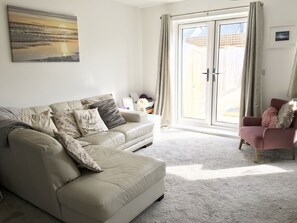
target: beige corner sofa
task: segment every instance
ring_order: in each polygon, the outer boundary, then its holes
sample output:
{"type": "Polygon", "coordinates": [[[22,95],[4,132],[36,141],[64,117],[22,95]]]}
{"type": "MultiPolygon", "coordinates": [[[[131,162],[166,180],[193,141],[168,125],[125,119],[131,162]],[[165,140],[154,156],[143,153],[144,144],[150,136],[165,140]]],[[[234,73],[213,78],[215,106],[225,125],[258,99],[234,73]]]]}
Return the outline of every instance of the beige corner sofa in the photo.
{"type": "MultiPolygon", "coordinates": [[[[101,173],[94,173],[84,169],[79,169],[74,161],[69,157],[60,143],[51,136],[31,129],[19,128],[10,132],[8,138],[10,147],[0,148],[0,184],[11,191],[48,213],[65,222],[78,223],[100,222],[111,223],[124,223],[130,221],[155,201],[163,198],[164,192],[165,163],[158,159],[137,154],[131,152],[153,142],[153,124],[147,121],[144,113],[131,112],[122,110],[121,112],[127,123],[110,130],[110,131],[89,136],[79,139],[92,143],[84,148],[103,169],[101,173]]],[[[81,109],[87,108],[92,102],[111,97],[109,94],[75,101],[65,102],[44,106],[22,109],[22,115],[37,114],[49,109],[55,111],[81,109]]]]}

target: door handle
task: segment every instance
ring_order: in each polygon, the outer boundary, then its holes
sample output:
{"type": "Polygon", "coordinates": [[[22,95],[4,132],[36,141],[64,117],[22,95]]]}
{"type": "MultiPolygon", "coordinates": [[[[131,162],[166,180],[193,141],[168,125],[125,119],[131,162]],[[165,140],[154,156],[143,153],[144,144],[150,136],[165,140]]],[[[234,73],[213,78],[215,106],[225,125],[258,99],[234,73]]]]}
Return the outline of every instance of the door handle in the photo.
{"type": "Polygon", "coordinates": [[[209,68],[207,68],[207,72],[201,73],[207,75],[206,78],[207,83],[209,80],[209,68]]]}
{"type": "Polygon", "coordinates": [[[216,70],[217,69],[213,68],[213,74],[212,72],[213,78],[213,82],[216,81],[216,75],[217,75],[221,74],[219,72],[215,72],[216,70]]]}

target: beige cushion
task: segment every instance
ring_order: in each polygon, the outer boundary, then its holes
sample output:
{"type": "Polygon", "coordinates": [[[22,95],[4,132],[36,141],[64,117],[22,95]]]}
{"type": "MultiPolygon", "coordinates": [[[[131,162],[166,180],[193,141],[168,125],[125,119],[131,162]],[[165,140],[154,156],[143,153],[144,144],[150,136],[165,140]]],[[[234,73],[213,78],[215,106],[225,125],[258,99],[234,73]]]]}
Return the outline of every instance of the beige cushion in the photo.
{"type": "Polygon", "coordinates": [[[294,115],[295,103],[294,101],[290,101],[288,102],[282,106],[278,113],[278,122],[276,126],[278,128],[289,128],[292,122],[294,115]]]}
{"type": "Polygon", "coordinates": [[[37,107],[32,107],[33,111],[34,110],[36,114],[39,114],[45,111],[50,110],[50,113],[52,111],[50,107],[48,106],[35,106],[37,107]]]}
{"type": "Polygon", "coordinates": [[[74,115],[79,129],[83,136],[86,136],[102,132],[107,131],[108,131],[108,129],[102,120],[96,108],[92,109],[84,110],[74,110],[74,115]]]}
{"type": "Polygon", "coordinates": [[[123,133],[110,131],[108,132],[104,132],[95,134],[81,138],[79,138],[79,140],[89,142],[93,145],[100,145],[109,148],[115,148],[125,143],[125,136],[123,133]]]}
{"type": "Polygon", "coordinates": [[[152,122],[142,123],[131,123],[129,122],[125,124],[112,129],[110,130],[113,131],[120,132],[124,134],[125,134],[126,140],[126,142],[137,138],[152,132],[153,130],[154,125],[152,122]]]}
{"type": "Polygon", "coordinates": [[[27,115],[23,115],[18,117],[18,119],[32,126],[35,130],[48,134],[52,136],[54,135],[54,131],[58,131],[51,118],[50,110],[46,110],[48,111],[41,112],[38,116],[37,114],[27,115]]]}
{"type": "Polygon", "coordinates": [[[35,106],[37,107],[24,108],[20,109],[20,116],[27,116],[35,114],[39,114],[43,112],[48,110],[52,111],[50,107],[48,106],[35,106]]]}
{"type": "Polygon", "coordinates": [[[69,155],[81,166],[92,171],[97,172],[101,172],[102,170],[100,167],[85,150],[84,150],[79,142],[70,136],[65,133],[61,133],[55,132],[55,136],[57,139],[63,146],[66,150],[69,155]]]}
{"type": "Polygon", "coordinates": [[[164,178],[165,174],[165,163],[162,161],[154,158],[110,148],[100,148],[100,146],[88,146],[86,149],[89,154],[99,163],[104,170],[102,173],[96,174],[84,174],[79,178],[62,187],[57,193],[62,209],[67,208],[90,218],[94,220],[94,222],[103,222],[112,216],[124,206],[144,192],[157,182],[164,178]],[[82,192],[81,188],[85,188],[82,192]]]}
{"type": "Polygon", "coordinates": [[[53,115],[56,126],[59,132],[64,132],[70,136],[74,138],[78,138],[81,137],[81,134],[75,119],[74,115],[72,111],[56,111],[58,112],[53,112],[53,115]]]}

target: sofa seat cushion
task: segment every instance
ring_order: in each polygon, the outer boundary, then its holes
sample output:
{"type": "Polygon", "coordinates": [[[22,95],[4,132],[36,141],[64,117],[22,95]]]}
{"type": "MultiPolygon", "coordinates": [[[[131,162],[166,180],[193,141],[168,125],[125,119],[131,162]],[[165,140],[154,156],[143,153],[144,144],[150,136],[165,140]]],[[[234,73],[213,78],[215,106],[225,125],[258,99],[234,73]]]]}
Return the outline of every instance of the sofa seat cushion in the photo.
{"type": "Polygon", "coordinates": [[[147,134],[152,132],[153,130],[154,125],[152,122],[140,123],[135,123],[129,122],[125,124],[112,129],[110,131],[120,132],[124,134],[127,142],[140,137],[147,134]]]}
{"type": "Polygon", "coordinates": [[[115,148],[125,143],[125,136],[123,133],[119,132],[115,132],[109,131],[110,132],[105,132],[99,133],[84,137],[78,139],[81,141],[83,141],[88,142],[94,145],[99,145],[103,146],[107,148],[115,148]]]}
{"type": "Polygon", "coordinates": [[[70,209],[83,215],[87,216],[95,221],[102,222],[108,219],[124,206],[148,189],[157,182],[164,178],[165,174],[165,164],[163,161],[150,157],[115,149],[105,148],[98,146],[87,146],[86,150],[95,160],[95,156],[104,170],[102,173],[85,173],[80,177],[60,188],[57,193],[60,204],[63,212],[63,208],[70,209]]]}

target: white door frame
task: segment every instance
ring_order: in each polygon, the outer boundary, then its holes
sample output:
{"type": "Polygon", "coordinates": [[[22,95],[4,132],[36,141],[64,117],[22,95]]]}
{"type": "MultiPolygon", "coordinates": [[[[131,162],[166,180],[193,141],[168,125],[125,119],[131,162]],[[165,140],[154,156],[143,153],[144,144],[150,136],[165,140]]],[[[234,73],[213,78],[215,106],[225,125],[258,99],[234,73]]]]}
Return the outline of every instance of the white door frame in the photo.
{"type": "Polygon", "coordinates": [[[172,53],[175,55],[175,62],[173,66],[174,82],[174,105],[175,109],[174,116],[175,117],[174,124],[199,124],[200,126],[211,127],[225,127],[234,128],[238,127],[231,124],[225,123],[222,125],[218,122],[214,122],[214,115],[215,109],[214,105],[215,101],[212,94],[216,94],[218,92],[213,91],[211,85],[207,83],[207,102],[206,106],[208,109],[206,112],[206,120],[203,120],[184,118],[181,115],[181,79],[182,65],[181,50],[182,44],[180,44],[182,40],[182,28],[186,28],[201,24],[207,24],[209,29],[208,42],[208,52],[209,50],[207,61],[208,68],[210,68],[209,83],[213,84],[217,84],[217,81],[213,82],[213,77],[212,72],[218,59],[217,54],[218,43],[217,39],[219,34],[215,32],[220,21],[224,21],[233,20],[233,24],[236,19],[246,19],[249,12],[245,11],[245,12],[234,13],[212,16],[195,18],[183,19],[173,19],[173,26],[174,34],[173,43],[174,49],[172,53]]]}

